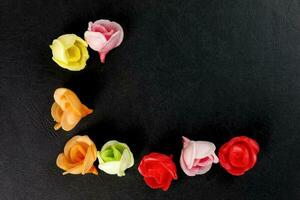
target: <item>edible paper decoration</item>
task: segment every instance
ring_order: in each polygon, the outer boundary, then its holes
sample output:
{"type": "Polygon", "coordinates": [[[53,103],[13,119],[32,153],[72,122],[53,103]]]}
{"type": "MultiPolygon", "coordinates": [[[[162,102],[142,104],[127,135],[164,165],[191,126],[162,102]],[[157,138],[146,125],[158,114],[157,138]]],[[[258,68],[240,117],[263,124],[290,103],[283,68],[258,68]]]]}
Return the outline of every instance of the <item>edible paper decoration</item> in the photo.
{"type": "Polygon", "coordinates": [[[113,49],[120,45],[123,40],[124,34],[122,27],[117,23],[109,20],[102,19],[94,22],[89,22],[88,26],[88,30],[85,32],[84,37],[87,42],[89,46],[89,47],[98,52],[99,52],[100,59],[103,64],[105,62],[105,58],[108,52],[113,49]]]}
{"type": "Polygon", "coordinates": [[[82,39],[76,35],[74,34],[66,34],[61,36],[54,40],[50,46],[53,55],[52,59],[60,66],[63,68],[73,71],[78,71],[84,69],[86,65],[86,62],[89,57],[89,55],[87,49],[87,43],[82,39]]]}
{"type": "Polygon", "coordinates": [[[69,131],[73,129],[79,122],[82,118],[93,112],[93,110],[88,108],[83,104],[82,104],[77,96],[74,92],[69,89],[65,88],[59,88],[55,90],[54,94],[54,98],[55,102],[53,104],[51,108],[51,114],[55,122],[57,122],[54,127],[55,131],[61,128],[66,131],[69,131]]]}
{"type": "Polygon", "coordinates": [[[259,151],[259,147],[258,143],[254,140],[248,137],[244,136],[238,136],[240,137],[235,137],[233,138],[228,142],[222,145],[220,149],[219,150],[219,154],[218,154],[220,161],[221,166],[228,172],[234,176],[238,176],[242,175],[247,171],[251,169],[255,164],[257,160],[257,155],[259,151]]]}
{"type": "Polygon", "coordinates": [[[168,156],[160,153],[151,153],[145,156],[144,156],[142,160],[139,165],[138,170],[143,177],[144,175],[144,180],[145,182],[150,188],[155,189],[161,189],[165,191],[167,191],[169,188],[171,184],[172,180],[177,180],[176,166],[172,160],[172,156],[168,156]]]}
{"type": "Polygon", "coordinates": [[[209,171],[212,166],[213,163],[217,163],[220,161],[219,160],[215,153],[216,148],[214,144],[210,142],[204,141],[197,141],[189,140],[188,138],[184,137],[183,138],[183,147],[181,153],[180,160],[180,164],[182,169],[185,173],[186,175],[191,176],[200,175],[204,174],[209,171]]]}
{"type": "Polygon", "coordinates": [[[92,173],[96,175],[98,175],[97,169],[96,168],[93,164],[95,161],[97,157],[96,158],[97,151],[96,147],[94,143],[89,137],[85,135],[86,136],[75,136],[70,139],[66,144],[64,148],[64,152],[59,154],[56,161],[57,166],[65,171],[62,175],[69,174],[81,174],[83,175],[87,173],[92,173]]]}
{"type": "Polygon", "coordinates": [[[98,168],[103,171],[109,174],[116,174],[120,177],[125,175],[125,170],[133,166],[134,164],[134,157],[127,144],[119,142],[115,140],[111,140],[104,144],[100,151],[98,151],[97,155],[99,163],[98,168]]]}
{"type": "MultiPolygon", "coordinates": [[[[245,136],[239,136],[232,139],[226,143],[219,149],[218,158],[215,153],[216,148],[213,143],[206,141],[193,141],[183,136],[183,146],[180,158],[180,165],[185,174],[189,176],[201,175],[207,173],[211,168],[213,164],[220,162],[221,166],[229,173],[235,176],[240,176],[252,168],[256,164],[259,147],[258,143],[254,140],[245,136]]],[[[64,148],[64,152],[59,154],[56,161],[57,166],[65,171],[62,175],[69,174],[82,174],[91,173],[98,175],[97,168],[93,165],[97,158],[99,162],[98,168],[106,173],[116,175],[120,177],[125,175],[125,171],[134,165],[134,157],[127,144],[113,140],[106,142],[98,153],[92,139],[86,136],[74,136],[67,142],[64,148]]],[[[124,33],[122,28],[118,23],[108,20],[103,19],[88,23],[88,29],[84,34],[85,41],[74,34],[66,34],[54,39],[50,46],[53,55],[52,60],[63,68],[73,71],[79,71],[85,68],[89,56],[87,48],[88,46],[99,53],[101,62],[104,63],[107,53],[121,44],[124,37],[124,33]]],[[[56,123],[54,127],[55,131],[61,128],[66,131],[72,130],[79,122],[84,117],[92,113],[94,111],[83,104],[74,92],[66,88],[57,88],[54,94],[54,102],[51,108],[51,115],[56,123]]],[[[161,189],[167,192],[173,180],[177,180],[177,169],[171,157],[160,153],[151,153],[143,157],[138,167],[138,171],[144,178],[145,183],[152,189],[161,189]]]]}

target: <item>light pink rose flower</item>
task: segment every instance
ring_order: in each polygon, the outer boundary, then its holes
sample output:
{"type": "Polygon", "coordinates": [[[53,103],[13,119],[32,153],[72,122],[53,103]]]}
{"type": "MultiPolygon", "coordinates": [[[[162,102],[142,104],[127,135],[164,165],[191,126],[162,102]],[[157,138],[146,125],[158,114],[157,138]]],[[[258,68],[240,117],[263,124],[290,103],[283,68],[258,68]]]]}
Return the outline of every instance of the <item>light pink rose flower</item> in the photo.
{"type": "Polygon", "coordinates": [[[123,40],[124,34],[122,27],[121,27],[118,23],[107,20],[102,19],[94,22],[89,22],[88,26],[88,30],[85,32],[84,37],[90,48],[94,50],[99,52],[101,62],[104,63],[105,61],[106,54],[111,50],[120,45],[123,40]]]}
{"type": "Polygon", "coordinates": [[[183,137],[183,148],[181,152],[180,163],[182,170],[189,176],[201,175],[204,174],[209,171],[213,163],[217,163],[220,161],[219,160],[215,153],[216,148],[214,144],[210,142],[204,141],[192,141],[185,137],[183,137]]]}

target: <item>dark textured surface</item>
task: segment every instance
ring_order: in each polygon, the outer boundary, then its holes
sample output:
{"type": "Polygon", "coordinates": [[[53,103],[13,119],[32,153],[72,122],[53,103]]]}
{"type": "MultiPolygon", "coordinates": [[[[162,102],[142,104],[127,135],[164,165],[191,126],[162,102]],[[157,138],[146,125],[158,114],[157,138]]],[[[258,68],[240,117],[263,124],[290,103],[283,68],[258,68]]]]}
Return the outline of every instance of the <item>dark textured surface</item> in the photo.
{"type": "Polygon", "coordinates": [[[34,1],[2,0],[0,4],[0,54],[1,58],[0,71],[0,121],[1,125],[0,156],[0,199],[50,199],[90,200],[95,199],[210,199],[300,199],[300,161],[300,4],[299,0],[235,0],[143,1],[139,0],[121,1],[97,0],[93,1],[61,0],[44,2],[39,0],[34,1]],[[204,176],[192,177],[185,176],[178,165],[182,134],[194,139],[211,140],[217,147],[234,136],[243,134],[255,138],[261,146],[258,163],[252,171],[241,177],[230,176],[218,165],[214,165],[211,171],[204,176]],[[75,134],[88,134],[99,148],[109,139],[117,139],[130,145],[136,158],[136,163],[122,179],[102,173],[98,176],[63,176],[55,164],[56,157],[61,152],[66,141],[75,134]],[[51,59],[51,52],[48,45],[61,34],[75,33],[82,37],[89,21],[105,18],[119,22],[124,27],[125,39],[121,46],[109,54],[105,65],[100,64],[97,53],[90,51],[91,57],[85,70],[78,72],[71,72],[58,67],[51,59]],[[76,91],[84,103],[96,111],[85,119],[72,132],[54,131],[50,110],[54,90],[62,85],[76,91]],[[137,170],[137,165],[143,155],[152,151],[173,154],[178,168],[179,180],[174,182],[168,192],[157,191],[147,188],[137,170]]]}

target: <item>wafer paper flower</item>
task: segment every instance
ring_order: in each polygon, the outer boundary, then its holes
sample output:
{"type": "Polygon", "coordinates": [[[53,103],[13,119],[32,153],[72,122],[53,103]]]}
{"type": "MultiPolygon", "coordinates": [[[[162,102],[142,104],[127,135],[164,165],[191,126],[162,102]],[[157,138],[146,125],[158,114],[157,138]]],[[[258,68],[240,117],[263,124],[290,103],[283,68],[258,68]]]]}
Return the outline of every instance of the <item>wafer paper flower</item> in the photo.
{"type": "Polygon", "coordinates": [[[213,163],[218,163],[219,161],[218,157],[216,156],[215,151],[216,148],[214,144],[210,142],[204,141],[192,141],[185,137],[183,137],[183,148],[181,152],[180,160],[180,164],[183,171],[189,176],[201,175],[204,174],[209,171],[212,166],[213,163]]]}
{"type": "Polygon", "coordinates": [[[74,71],[78,71],[84,69],[86,65],[86,62],[89,57],[89,55],[87,49],[87,43],[82,39],[76,35],[74,34],[66,34],[61,36],[54,40],[50,46],[53,55],[52,59],[60,66],[69,70],[74,71]]]}
{"type": "Polygon", "coordinates": [[[85,135],[86,136],[75,136],[70,139],[66,144],[64,148],[64,152],[59,154],[56,161],[57,166],[65,171],[62,175],[69,174],[81,174],[83,175],[87,173],[92,173],[96,175],[98,175],[97,169],[96,168],[93,164],[95,161],[97,157],[96,158],[97,151],[96,147],[94,143],[89,137],[85,135]]]}
{"type": "Polygon", "coordinates": [[[100,151],[97,154],[98,159],[99,163],[98,168],[109,174],[116,174],[119,176],[125,176],[125,170],[133,166],[134,164],[134,158],[132,152],[131,152],[129,147],[125,143],[121,143],[115,140],[111,140],[104,144],[100,151]]]}
{"type": "Polygon", "coordinates": [[[88,30],[86,31],[84,35],[85,39],[90,47],[94,50],[99,52],[100,59],[103,64],[105,61],[106,54],[111,50],[115,48],[120,45],[123,40],[124,34],[122,27],[117,23],[109,20],[102,19],[94,22],[89,22],[88,26],[88,30]]]}
{"type": "Polygon", "coordinates": [[[144,175],[144,180],[145,182],[150,188],[155,189],[161,189],[165,191],[167,191],[169,188],[171,184],[172,180],[177,180],[176,166],[172,160],[172,156],[168,156],[160,153],[151,153],[145,156],[144,156],[142,160],[139,165],[138,170],[143,177],[144,175]]]}
{"type": "Polygon", "coordinates": [[[246,172],[252,168],[253,168],[256,163],[257,159],[257,155],[259,151],[259,146],[257,142],[255,140],[245,136],[238,136],[240,137],[235,137],[233,138],[229,141],[221,146],[218,153],[220,161],[221,166],[229,173],[235,176],[239,176],[244,174],[246,172]]]}
{"type": "Polygon", "coordinates": [[[76,94],[72,91],[66,88],[59,88],[55,90],[54,94],[54,98],[55,102],[53,104],[51,108],[51,114],[55,122],[57,122],[54,127],[55,131],[61,128],[66,131],[69,131],[73,129],[79,122],[82,118],[92,113],[93,111],[94,110],[90,109],[80,102],[80,101],[76,94]]]}

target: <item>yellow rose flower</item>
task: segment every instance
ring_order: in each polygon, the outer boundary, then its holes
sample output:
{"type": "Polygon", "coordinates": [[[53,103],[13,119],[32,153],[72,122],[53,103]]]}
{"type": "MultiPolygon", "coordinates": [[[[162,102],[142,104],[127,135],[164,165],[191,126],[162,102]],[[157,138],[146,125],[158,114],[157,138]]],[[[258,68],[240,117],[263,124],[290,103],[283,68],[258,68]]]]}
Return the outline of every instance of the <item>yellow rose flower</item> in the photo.
{"type": "Polygon", "coordinates": [[[75,34],[66,34],[61,36],[54,40],[50,46],[53,55],[52,59],[60,66],[69,70],[74,71],[78,71],[84,69],[86,65],[86,62],[89,57],[87,46],[88,46],[86,42],[75,34]]]}

